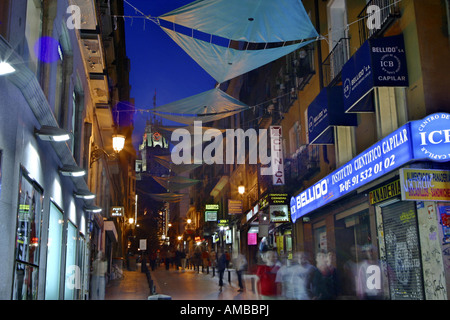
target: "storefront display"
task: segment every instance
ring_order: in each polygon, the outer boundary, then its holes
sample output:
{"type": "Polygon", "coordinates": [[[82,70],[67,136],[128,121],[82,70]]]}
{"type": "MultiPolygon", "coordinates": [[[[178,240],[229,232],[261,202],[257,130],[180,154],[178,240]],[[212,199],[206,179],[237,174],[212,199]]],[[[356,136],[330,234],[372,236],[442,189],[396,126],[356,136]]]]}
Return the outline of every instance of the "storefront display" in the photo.
{"type": "Polygon", "coordinates": [[[29,177],[25,169],[22,168],[22,178],[21,176],[17,219],[16,244],[16,251],[13,294],[13,300],[33,300],[37,299],[38,289],[39,259],[41,232],[41,223],[42,197],[43,191],[38,184],[29,177]]]}

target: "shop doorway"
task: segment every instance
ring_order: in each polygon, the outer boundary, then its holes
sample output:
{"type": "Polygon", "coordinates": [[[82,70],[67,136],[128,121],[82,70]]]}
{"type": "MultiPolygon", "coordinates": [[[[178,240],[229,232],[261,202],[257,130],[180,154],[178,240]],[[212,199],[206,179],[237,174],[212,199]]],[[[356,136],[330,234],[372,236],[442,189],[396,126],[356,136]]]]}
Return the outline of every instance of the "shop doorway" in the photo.
{"type": "Polygon", "coordinates": [[[341,295],[352,297],[357,297],[357,281],[358,267],[367,257],[366,252],[372,249],[372,239],[370,231],[370,221],[369,210],[367,209],[353,214],[348,214],[344,213],[336,215],[335,227],[336,237],[336,262],[341,290],[341,295]]]}

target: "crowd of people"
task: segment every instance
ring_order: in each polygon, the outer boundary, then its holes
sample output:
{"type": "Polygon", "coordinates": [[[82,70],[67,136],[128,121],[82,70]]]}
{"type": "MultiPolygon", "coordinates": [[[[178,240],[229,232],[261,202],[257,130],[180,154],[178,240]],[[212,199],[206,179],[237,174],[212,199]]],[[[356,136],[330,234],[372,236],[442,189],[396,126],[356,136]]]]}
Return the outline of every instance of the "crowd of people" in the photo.
{"type": "MultiPolygon", "coordinates": [[[[219,291],[222,291],[224,284],[224,272],[231,267],[237,276],[238,292],[244,291],[245,287],[243,279],[243,273],[256,274],[258,295],[262,299],[311,300],[330,300],[335,299],[346,290],[341,284],[338,278],[337,270],[333,265],[334,253],[321,250],[316,253],[314,265],[306,252],[294,252],[288,262],[282,263],[276,250],[272,250],[265,246],[261,246],[258,254],[259,262],[254,269],[248,271],[248,264],[245,256],[239,253],[231,257],[228,251],[221,248],[216,251],[199,247],[195,248],[192,252],[187,254],[181,250],[171,250],[167,248],[150,253],[148,257],[151,270],[163,265],[167,271],[172,267],[183,273],[188,268],[199,270],[209,268],[218,274],[219,291]]],[[[374,290],[366,286],[367,277],[366,270],[370,263],[370,250],[367,251],[368,258],[357,264],[345,264],[344,269],[353,272],[349,277],[355,290],[355,297],[362,299],[381,299],[381,290],[374,290]]]]}

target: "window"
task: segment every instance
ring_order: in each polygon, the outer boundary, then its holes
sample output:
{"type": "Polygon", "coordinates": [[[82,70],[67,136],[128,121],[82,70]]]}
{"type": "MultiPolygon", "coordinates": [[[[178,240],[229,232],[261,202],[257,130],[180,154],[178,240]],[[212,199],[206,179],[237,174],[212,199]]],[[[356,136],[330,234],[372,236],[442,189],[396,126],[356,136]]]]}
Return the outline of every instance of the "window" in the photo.
{"type": "MultiPolygon", "coordinates": [[[[40,64],[39,61],[41,57],[39,56],[42,54],[40,44],[42,43],[38,41],[41,36],[42,26],[42,9],[40,6],[40,1],[31,0],[27,0],[27,7],[26,18],[25,33],[24,50],[23,55],[24,61],[28,61],[28,67],[35,75],[39,75],[39,68],[40,64]]],[[[10,35],[11,40],[14,39],[14,35],[10,35]]]]}
{"type": "Polygon", "coordinates": [[[51,201],[50,207],[47,251],[46,289],[45,296],[45,300],[58,300],[59,296],[61,263],[61,250],[63,226],[64,223],[62,210],[55,204],[51,201]]]}
{"type": "Polygon", "coordinates": [[[291,154],[291,157],[300,147],[300,126],[298,120],[291,128],[289,131],[289,150],[291,154]]]}
{"type": "Polygon", "coordinates": [[[69,221],[67,228],[67,240],[66,249],[67,247],[66,256],[66,270],[65,287],[64,300],[71,300],[75,299],[76,289],[79,288],[80,277],[79,266],[76,265],[77,245],[77,228],[73,223],[69,221]]]}
{"type": "Polygon", "coordinates": [[[20,182],[17,221],[15,259],[13,295],[13,300],[36,300],[38,292],[39,260],[41,229],[41,221],[42,199],[43,190],[36,182],[29,177],[26,170],[22,168],[22,174],[20,182]]]}

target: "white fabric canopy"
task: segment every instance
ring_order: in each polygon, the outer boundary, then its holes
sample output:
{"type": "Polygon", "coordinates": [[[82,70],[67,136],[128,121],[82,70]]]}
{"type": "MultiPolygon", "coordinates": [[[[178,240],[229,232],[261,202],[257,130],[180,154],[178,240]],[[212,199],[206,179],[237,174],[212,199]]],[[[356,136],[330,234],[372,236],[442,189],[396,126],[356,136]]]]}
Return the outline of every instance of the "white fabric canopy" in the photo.
{"type": "Polygon", "coordinates": [[[311,22],[301,0],[199,0],[176,9],[159,17],[161,19],[210,34],[233,40],[263,43],[272,42],[280,42],[316,38],[318,34],[311,22]]]}
{"type": "Polygon", "coordinates": [[[173,121],[191,125],[196,121],[202,121],[205,123],[227,117],[247,109],[250,107],[222,91],[218,88],[215,88],[208,91],[189,97],[150,110],[157,115],[173,121]]]}
{"type": "Polygon", "coordinates": [[[154,179],[162,186],[168,190],[172,191],[178,191],[187,188],[196,184],[201,181],[200,180],[190,179],[186,177],[179,176],[161,177],[157,176],[153,176],[154,179]]]}
{"type": "Polygon", "coordinates": [[[286,46],[259,50],[236,50],[200,40],[162,27],[162,29],[194,60],[219,83],[221,83],[258,68],[266,64],[284,56],[316,40],[310,40],[286,46]]]}

